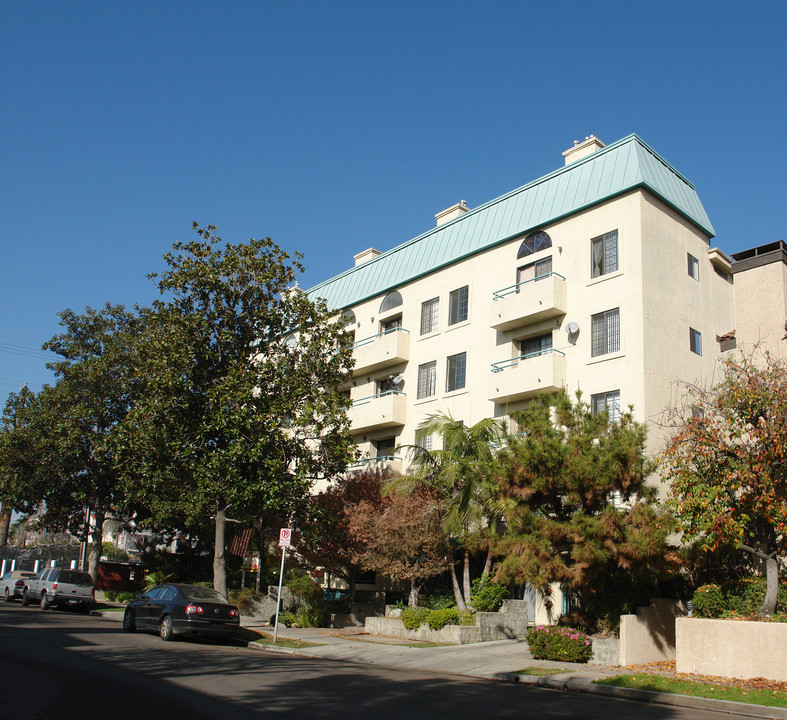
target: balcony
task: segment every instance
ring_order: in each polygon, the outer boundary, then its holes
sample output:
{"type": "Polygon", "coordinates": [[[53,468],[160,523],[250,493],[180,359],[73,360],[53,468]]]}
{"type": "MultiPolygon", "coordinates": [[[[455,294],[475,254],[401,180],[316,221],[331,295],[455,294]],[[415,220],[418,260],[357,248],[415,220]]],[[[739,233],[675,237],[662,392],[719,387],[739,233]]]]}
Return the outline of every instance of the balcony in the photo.
{"type": "Polygon", "coordinates": [[[401,475],[404,470],[404,466],[403,459],[397,456],[382,456],[380,457],[368,458],[355,462],[347,467],[347,472],[352,473],[381,471],[388,470],[395,475],[401,475]]]}
{"type": "Polygon", "coordinates": [[[404,426],[406,413],[406,397],[405,393],[393,390],[354,401],[348,412],[351,425],[351,433],[356,434],[374,430],[404,426]]]}
{"type": "Polygon", "coordinates": [[[490,326],[499,331],[507,331],[539,321],[561,316],[566,314],[566,281],[563,276],[553,272],[543,276],[525,281],[494,292],[490,310],[490,326]]]}
{"type": "Polygon", "coordinates": [[[354,356],[356,361],[354,371],[355,375],[372,372],[409,361],[410,341],[409,331],[400,327],[391,329],[356,342],[354,349],[354,356]]]}
{"type": "Polygon", "coordinates": [[[551,349],[492,364],[492,372],[489,378],[488,399],[499,403],[516,401],[531,398],[543,392],[556,392],[565,385],[566,371],[566,361],[565,354],[558,350],[551,349]]]}

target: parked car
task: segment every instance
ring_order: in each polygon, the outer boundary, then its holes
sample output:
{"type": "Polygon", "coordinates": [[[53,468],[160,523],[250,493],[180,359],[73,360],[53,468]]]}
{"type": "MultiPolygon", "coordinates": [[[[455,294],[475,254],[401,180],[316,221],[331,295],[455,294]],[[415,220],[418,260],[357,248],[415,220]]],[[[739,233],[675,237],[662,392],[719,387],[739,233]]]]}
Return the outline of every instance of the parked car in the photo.
{"type": "Polygon", "coordinates": [[[27,580],[35,578],[36,573],[31,571],[13,570],[5,573],[0,581],[0,591],[3,595],[5,602],[10,602],[14,599],[23,597],[24,590],[27,580]]]}
{"type": "Polygon", "coordinates": [[[174,634],[189,634],[224,639],[232,637],[239,630],[240,616],[238,608],[227,601],[224,596],[212,589],[194,585],[178,584],[163,584],[150,589],[128,604],[124,614],[123,627],[125,631],[130,632],[140,629],[157,631],[164,641],[171,640],[174,634]]]}
{"type": "Polygon", "coordinates": [[[53,605],[59,608],[70,606],[86,612],[94,606],[95,592],[93,580],[88,573],[76,570],[57,568],[47,568],[41,572],[34,578],[28,580],[22,598],[22,604],[27,605],[34,601],[38,601],[42,610],[48,609],[53,605]]]}

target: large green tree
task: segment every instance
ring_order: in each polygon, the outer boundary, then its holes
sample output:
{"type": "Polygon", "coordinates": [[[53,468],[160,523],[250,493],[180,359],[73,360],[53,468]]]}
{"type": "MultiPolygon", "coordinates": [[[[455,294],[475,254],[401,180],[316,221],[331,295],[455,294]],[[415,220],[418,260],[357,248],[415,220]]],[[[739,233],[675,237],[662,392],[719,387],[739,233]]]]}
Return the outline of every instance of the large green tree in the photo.
{"type": "Polygon", "coordinates": [[[411,491],[416,488],[426,488],[440,498],[442,526],[461,555],[463,563],[462,586],[458,580],[454,561],[450,563],[449,572],[457,606],[462,610],[471,605],[471,552],[484,547],[487,552],[482,577],[489,575],[493,554],[492,540],[498,528],[501,507],[492,469],[494,457],[505,438],[505,427],[501,420],[485,418],[470,427],[446,413],[438,412],[427,417],[417,428],[417,438],[438,437],[443,449],[427,450],[421,444],[407,447],[413,462],[410,474],[393,480],[390,484],[391,488],[411,491]]]}
{"type": "Polygon", "coordinates": [[[722,380],[710,389],[687,386],[687,408],[672,413],[673,434],[661,459],[661,473],[670,485],[670,504],[678,519],[685,540],[697,540],[708,552],[729,546],[743,550],[766,565],[766,596],[760,611],[762,615],[774,613],[777,601],[779,560],[785,555],[787,525],[787,363],[766,354],[761,357],[743,357],[726,359],[722,380]]]}
{"type": "Polygon", "coordinates": [[[529,583],[541,589],[556,581],[582,593],[592,603],[592,596],[604,590],[599,579],[619,575],[619,570],[632,571],[660,565],[665,555],[665,541],[671,525],[659,512],[655,503],[656,490],[644,482],[649,469],[644,452],[647,429],[634,419],[630,410],[613,419],[606,413],[593,414],[580,395],[574,403],[565,392],[537,398],[517,418],[521,433],[510,438],[497,457],[496,469],[500,493],[505,503],[506,532],[496,547],[503,557],[496,576],[506,582],[529,583]]]}
{"type": "Polygon", "coordinates": [[[306,497],[315,478],[342,472],[352,451],[346,414],[348,401],[340,386],[349,381],[352,359],[351,339],[321,302],[314,302],[304,293],[292,288],[301,266],[268,238],[238,244],[224,243],[212,227],[194,227],[199,237],[190,243],[176,243],[165,257],[168,269],[156,277],[163,298],[155,303],[138,346],[142,390],[124,425],[124,468],[128,496],[147,506],[155,518],[211,519],[214,529],[214,588],[226,593],[225,530],[227,519],[258,517],[269,511],[286,517],[306,497]]]}
{"type": "Polygon", "coordinates": [[[56,384],[45,386],[34,398],[21,394],[11,399],[7,408],[7,450],[4,454],[16,486],[17,500],[29,511],[40,505],[44,510],[39,523],[51,529],[66,529],[83,536],[89,531],[92,543],[87,569],[95,578],[101,550],[104,519],[119,506],[123,496],[116,469],[115,434],[132,401],[133,368],[129,362],[128,348],[136,334],[139,317],[120,306],[108,305],[98,311],[88,307],[81,315],[68,309],[59,314],[63,331],[42,346],[61,357],[48,365],[55,373],[56,384]]]}

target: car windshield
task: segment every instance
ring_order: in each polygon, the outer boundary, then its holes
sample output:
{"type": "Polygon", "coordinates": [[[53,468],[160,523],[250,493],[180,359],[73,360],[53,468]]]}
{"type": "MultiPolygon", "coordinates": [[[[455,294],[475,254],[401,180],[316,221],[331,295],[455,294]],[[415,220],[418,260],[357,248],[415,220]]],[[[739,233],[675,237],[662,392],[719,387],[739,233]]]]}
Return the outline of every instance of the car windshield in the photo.
{"type": "Polygon", "coordinates": [[[219,593],[213,589],[196,586],[190,587],[182,587],[181,590],[182,595],[189,601],[205,601],[226,604],[227,600],[219,593]]]}

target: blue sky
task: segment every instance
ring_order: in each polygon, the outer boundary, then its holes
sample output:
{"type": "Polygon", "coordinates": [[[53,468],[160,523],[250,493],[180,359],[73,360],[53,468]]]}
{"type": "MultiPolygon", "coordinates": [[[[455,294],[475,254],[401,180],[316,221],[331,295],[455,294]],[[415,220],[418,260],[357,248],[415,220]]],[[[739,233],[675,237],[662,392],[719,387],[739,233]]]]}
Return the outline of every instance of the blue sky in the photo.
{"type": "Polygon", "coordinates": [[[329,2],[75,2],[7,2],[0,5],[0,263],[3,309],[0,315],[0,398],[27,382],[35,391],[51,380],[40,345],[59,331],[57,312],[107,303],[148,304],[156,295],[147,273],[162,269],[162,256],[175,240],[191,240],[191,221],[216,225],[228,241],[269,236],[286,249],[304,252],[307,271],[300,283],[307,288],[351,266],[353,254],[372,245],[384,251],[433,227],[435,213],[462,199],[476,206],[562,166],[561,152],[591,133],[610,143],[634,131],[694,183],[718,234],[713,243],[728,253],[784,238],[787,59],[787,3],[673,2],[329,2]]]}

